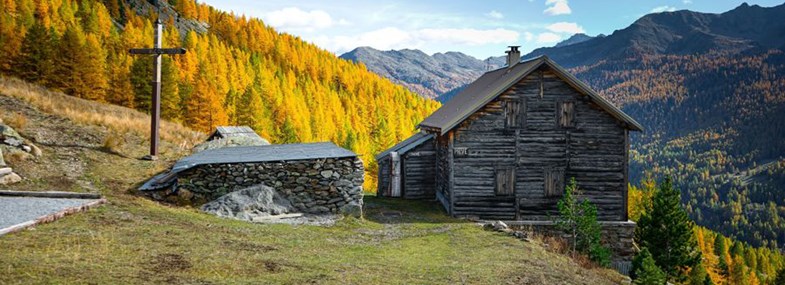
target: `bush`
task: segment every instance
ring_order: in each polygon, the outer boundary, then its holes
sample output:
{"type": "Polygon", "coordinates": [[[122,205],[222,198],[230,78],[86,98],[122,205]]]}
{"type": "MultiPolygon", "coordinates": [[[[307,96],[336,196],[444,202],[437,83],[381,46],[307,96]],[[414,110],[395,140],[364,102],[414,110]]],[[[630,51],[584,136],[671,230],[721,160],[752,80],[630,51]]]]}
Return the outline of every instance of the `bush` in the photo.
{"type": "Polygon", "coordinates": [[[597,220],[597,208],[586,199],[580,202],[575,198],[581,194],[574,177],[567,186],[563,197],[558,203],[559,216],[556,221],[557,227],[570,235],[573,248],[572,251],[573,258],[577,252],[588,255],[590,259],[601,266],[606,267],[610,265],[611,250],[601,244],[601,227],[597,220]]]}
{"type": "Polygon", "coordinates": [[[22,130],[26,127],[27,123],[27,119],[26,118],[23,114],[19,113],[13,113],[13,114],[5,118],[5,123],[9,126],[18,131],[22,130]]]}

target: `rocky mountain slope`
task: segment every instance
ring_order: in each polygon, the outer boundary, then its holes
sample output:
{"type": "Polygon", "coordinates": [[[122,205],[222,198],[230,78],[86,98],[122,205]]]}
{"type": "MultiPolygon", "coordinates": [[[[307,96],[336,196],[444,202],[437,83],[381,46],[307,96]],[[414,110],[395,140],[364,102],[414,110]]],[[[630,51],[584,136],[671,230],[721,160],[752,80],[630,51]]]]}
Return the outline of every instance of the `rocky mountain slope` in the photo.
{"type": "Polygon", "coordinates": [[[486,62],[458,52],[437,53],[431,56],[419,50],[406,49],[402,50],[381,51],[368,47],[359,47],[340,56],[341,58],[363,63],[370,71],[388,78],[425,97],[434,98],[442,94],[471,82],[487,70],[497,68],[501,62],[497,60],[486,62]]]}

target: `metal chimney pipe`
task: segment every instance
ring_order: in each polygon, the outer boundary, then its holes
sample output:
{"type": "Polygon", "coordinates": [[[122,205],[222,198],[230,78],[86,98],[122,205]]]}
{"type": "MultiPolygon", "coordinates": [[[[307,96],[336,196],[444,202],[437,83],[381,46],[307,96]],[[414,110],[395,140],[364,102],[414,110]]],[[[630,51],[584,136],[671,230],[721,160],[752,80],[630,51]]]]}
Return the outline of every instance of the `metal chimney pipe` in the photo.
{"type": "Polygon", "coordinates": [[[519,47],[521,46],[507,46],[511,49],[507,51],[506,50],[507,58],[507,65],[509,69],[518,63],[519,63],[521,55],[520,54],[519,47]]]}

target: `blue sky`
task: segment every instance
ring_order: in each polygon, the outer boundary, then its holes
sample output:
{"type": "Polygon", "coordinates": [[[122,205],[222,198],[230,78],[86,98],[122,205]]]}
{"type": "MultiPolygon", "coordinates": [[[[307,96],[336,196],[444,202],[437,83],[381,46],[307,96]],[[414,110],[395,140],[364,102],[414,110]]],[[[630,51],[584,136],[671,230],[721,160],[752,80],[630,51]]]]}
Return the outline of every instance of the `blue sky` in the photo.
{"type": "MultiPolygon", "coordinates": [[[[738,7],[744,1],[712,0],[670,0],[658,1],[624,0],[620,1],[534,0],[453,1],[443,0],[428,1],[422,0],[326,1],[314,0],[298,1],[288,0],[201,0],[219,9],[262,19],[280,31],[291,33],[340,55],[358,46],[369,46],[383,50],[409,48],[422,50],[429,54],[450,51],[459,51],[483,59],[489,56],[502,56],[507,45],[522,45],[522,51],[527,52],[538,47],[551,46],[577,32],[582,32],[590,35],[607,34],[626,27],[644,14],[685,9],[709,13],[719,13],[738,7]]],[[[766,7],[782,4],[781,0],[775,1],[763,0],[746,2],[766,7]]]]}

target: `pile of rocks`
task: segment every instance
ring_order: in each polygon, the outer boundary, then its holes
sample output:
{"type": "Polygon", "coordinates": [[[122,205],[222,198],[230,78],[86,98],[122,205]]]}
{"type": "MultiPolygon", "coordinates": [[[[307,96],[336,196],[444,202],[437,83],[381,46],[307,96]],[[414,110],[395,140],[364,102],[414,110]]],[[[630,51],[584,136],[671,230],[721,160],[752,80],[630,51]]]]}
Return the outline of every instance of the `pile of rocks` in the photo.
{"type": "Polygon", "coordinates": [[[12,169],[12,168],[6,164],[3,154],[5,149],[6,152],[17,152],[27,156],[31,155],[40,156],[42,152],[34,145],[24,140],[14,129],[9,126],[4,124],[0,120],[0,185],[6,185],[19,182],[23,179],[16,173],[12,169]]]}
{"type": "Polygon", "coordinates": [[[201,205],[230,193],[253,186],[264,185],[271,187],[283,198],[291,204],[291,212],[315,214],[328,214],[333,213],[360,216],[362,209],[362,186],[364,179],[364,168],[361,160],[355,156],[345,158],[329,158],[291,161],[280,161],[249,163],[208,164],[197,166],[178,174],[177,185],[171,188],[145,192],[153,199],[181,204],[201,205]]]}

